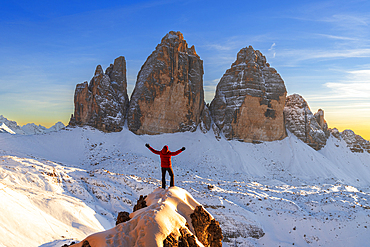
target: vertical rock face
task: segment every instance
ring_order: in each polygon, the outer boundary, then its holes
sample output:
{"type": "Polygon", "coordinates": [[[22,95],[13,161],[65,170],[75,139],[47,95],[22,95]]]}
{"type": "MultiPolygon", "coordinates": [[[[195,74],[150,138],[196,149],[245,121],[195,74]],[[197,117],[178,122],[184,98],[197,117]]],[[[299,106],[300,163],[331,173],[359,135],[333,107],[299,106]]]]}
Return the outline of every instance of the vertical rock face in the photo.
{"type": "Polygon", "coordinates": [[[237,59],[225,73],[217,86],[215,97],[211,103],[210,108],[211,114],[214,121],[217,126],[229,140],[234,139],[241,140],[246,142],[279,140],[286,137],[283,112],[286,95],[286,90],[284,82],[276,70],[272,68],[266,62],[266,58],[258,51],[249,46],[240,50],[237,55],[237,59]]]}
{"type": "Polygon", "coordinates": [[[351,130],[347,130],[349,129],[345,130],[341,133],[341,136],[346,143],[347,143],[347,147],[353,152],[357,152],[361,153],[366,152],[370,153],[370,142],[366,140],[359,135],[357,135],[351,130]]]}
{"type": "Polygon", "coordinates": [[[307,103],[303,98],[303,97],[297,94],[294,94],[287,97],[285,106],[284,110],[286,125],[287,129],[301,140],[316,150],[320,150],[324,146],[329,135],[329,131],[325,120],[324,119],[324,112],[320,109],[314,116],[311,111],[307,103]]]}
{"type": "Polygon", "coordinates": [[[196,54],[194,46],[189,48],[181,33],[171,31],[162,40],[153,53],[149,56],[138,74],[135,88],[132,94],[128,114],[128,126],[130,130],[137,134],[149,134],[170,133],[186,131],[195,131],[201,120],[200,120],[204,106],[203,77],[203,63],[199,56],[196,54]]]}
{"type": "Polygon", "coordinates": [[[86,82],[76,85],[74,100],[75,109],[70,121],[69,125],[76,126],[88,125],[107,132],[121,131],[124,123],[129,101],[127,93],[126,66],[125,58],[122,56],[115,59],[114,63],[109,66],[104,73],[100,65],[97,66],[94,77],[91,80],[89,84],[86,82]]]}

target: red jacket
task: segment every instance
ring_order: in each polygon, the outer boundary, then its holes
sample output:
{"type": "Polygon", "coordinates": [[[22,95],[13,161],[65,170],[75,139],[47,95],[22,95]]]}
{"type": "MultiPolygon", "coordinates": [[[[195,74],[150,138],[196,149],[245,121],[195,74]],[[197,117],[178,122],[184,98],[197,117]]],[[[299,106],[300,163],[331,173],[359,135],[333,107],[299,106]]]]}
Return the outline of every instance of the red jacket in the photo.
{"type": "Polygon", "coordinates": [[[175,156],[181,153],[183,151],[180,149],[174,152],[172,152],[168,150],[168,146],[164,146],[162,150],[160,151],[156,150],[150,146],[148,148],[155,154],[160,155],[161,163],[161,167],[166,168],[170,168],[172,165],[171,160],[171,156],[175,156]]]}

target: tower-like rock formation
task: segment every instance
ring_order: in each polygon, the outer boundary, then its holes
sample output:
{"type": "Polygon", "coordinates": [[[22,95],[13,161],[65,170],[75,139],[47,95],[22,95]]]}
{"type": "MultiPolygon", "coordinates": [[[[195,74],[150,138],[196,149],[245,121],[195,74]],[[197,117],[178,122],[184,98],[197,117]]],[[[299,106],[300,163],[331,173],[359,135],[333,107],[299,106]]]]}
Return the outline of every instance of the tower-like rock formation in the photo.
{"type": "MultiPolygon", "coordinates": [[[[193,45],[190,49],[180,32],[175,32],[171,31],[163,38],[161,42],[147,59],[137,76],[137,81],[131,97],[130,105],[128,113],[128,126],[131,131],[137,134],[149,134],[170,133],[188,131],[195,131],[197,127],[202,121],[202,116],[207,116],[203,112],[204,107],[203,74],[203,62],[196,53],[193,45]]],[[[209,123],[201,126],[209,126],[209,123]]]]}
{"type": "Polygon", "coordinates": [[[326,137],[326,139],[330,136],[330,132],[331,132],[328,127],[328,125],[324,117],[324,111],[322,109],[318,109],[318,110],[314,115],[315,118],[320,127],[324,132],[326,137]]]}
{"type": "Polygon", "coordinates": [[[112,132],[121,131],[124,124],[129,101],[127,93],[126,66],[125,58],[121,56],[115,59],[114,63],[109,66],[104,73],[100,65],[97,66],[95,73],[89,84],[85,81],[84,83],[77,84],[75,92],[74,101],[75,109],[68,125],[75,126],[89,125],[105,132],[112,132]]]}
{"type": "Polygon", "coordinates": [[[211,114],[216,126],[214,130],[218,128],[225,136],[228,140],[235,139],[247,142],[272,141],[282,139],[286,137],[283,112],[286,95],[286,90],[284,82],[275,69],[270,67],[265,58],[260,51],[255,50],[250,46],[240,50],[237,55],[237,59],[225,73],[221,79],[217,86],[215,97],[211,103],[210,108],[211,114]]]}
{"type": "Polygon", "coordinates": [[[327,124],[324,118],[324,112],[320,109],[314,116],[307,103],[301,95],[294,94],[290,95],[286,98],[286,102],[284,110],[286,125],[287,129],[301,140],[316,150],[319,150],[326,145],[326,141],[330,134],[327,124]]]}

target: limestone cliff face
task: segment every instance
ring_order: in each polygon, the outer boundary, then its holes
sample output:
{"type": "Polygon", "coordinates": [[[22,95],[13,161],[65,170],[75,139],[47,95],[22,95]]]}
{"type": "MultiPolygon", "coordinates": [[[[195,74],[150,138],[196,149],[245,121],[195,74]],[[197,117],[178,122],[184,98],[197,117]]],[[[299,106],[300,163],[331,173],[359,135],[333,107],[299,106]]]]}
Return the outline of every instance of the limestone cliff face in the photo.
{"type": "Polygon", "coordinates": [[[287,129],[301,140],[316,150],[320,150],[321,148],[325,146],[327,138],[330,134],[328,127],[324,118],[324,112],[320,109],[314,116],[312,113],[307,103],[302,96],[295,94],[287,96],[284,111],[287,129]]]}
{"type": "Polygon", "coordinates": [[[204,107],[203,74],[203,62],[196,53],[194,46],[189,48],[181,33],[172,31],[163,38],[161,42],[147,59],[138,74],[135,88],[132,94],[128,114],[128,126],[131,131],[137,134],[149,134],[170,133],[188,131],[195,131],[200,122],[204,107]]]}
{"type": "Polygon", "coordinates": [[[79,126],[88,125],[103,131],[108,132],[121,131],[124,123],[129,101],[127,93],[126,66],[125,58],[122,56],[115,59],[114,63],[109,66],[104,73],[100,65],[97,66],[95,73],[89,84],[86,82],[76,85],[74,100],[75,109],[70,121],[69,125],[74,126],[79,126]]]}
{"type": "Polygon", "coordinates": [[[240,50],[237,55],[237,59],[225,73],[217,86],[215,97],[211,103],[210,108],[211,114],[216,126],[212,129],[219,129],[225,136],[228,140],[235,139],[247,142],[272,141],[282,139],[286,137],[283,112],[286,95],[286,90],[284,82],[275,69],[270,67],[263,55],[258,51],[249,46],[240,50]]]}

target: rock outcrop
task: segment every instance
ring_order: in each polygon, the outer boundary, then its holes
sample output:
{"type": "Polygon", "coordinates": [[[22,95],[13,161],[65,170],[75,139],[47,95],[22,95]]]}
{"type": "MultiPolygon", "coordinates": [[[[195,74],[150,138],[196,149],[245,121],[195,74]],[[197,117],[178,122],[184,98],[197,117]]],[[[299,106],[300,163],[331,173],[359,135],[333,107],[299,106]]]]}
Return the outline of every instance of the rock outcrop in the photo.
{"type": "Polygon", "coordinates": [[[181,228],[179,229],[180,235],[181,236],[177,237],[176,234],[172,233],[163,241],[163,247],[200,247],[200,245],[198,245],[196,240],[193,234],[190,232],[188,228],[181,228]]]}
{"type": "Polygon", "coordinates": [[[328,127],[324,118],[324,112],[320,109],[314,116],[312,113],[307,103],[302,96],[296,94],[287,96],[284,111],[286,126],[287,129],[301,140],[316,150],[320,150],[321,148],[325,146],[327,138],[330,134],[328,127]]]}
{"type": "Polygon", "coordinates": [[[347,147],[353,152],[356,152],[361,153],[366,152],[370,153],[370,142],[366,140],[359,135],[355,135],[354,131],[348,129],[341,132],[341,136],[343,140],[347,143],[347,147]]]}
{"type": "Polygon", "coordinates": [[[222,242],[223,236],[221,228],[218,221],[217,221],[201,206],[197,206],[192,214],[190,215],[192,227],[194,231],[196,238],[195,238],[193,233],[192,233],[188,224],[186,228],[180,228],[179,231],[180,234],[176,233],[171,233],[163,242],[163,247],[198,247],[196,237],[200,243],[207,247],[222,247],[222,242]]]}
{"type": "Polygon", "coordinates": [[[123,212],[119,212],[119,213],[116,220],[116,225],[118,225],[119,224],[130,220],[129,213],[125,211],[123,212]]]}
{"type": "Polygon", "coordinates": [[[196,235],[199,240],[204,246],[217,247],[221,247],[223,238],[222,231],[219,225],[219,222],[212,218],[212,216],[201,206],[197,206],[194,211],[190,216],[192,220],[192,225],[194,229],[196,235]]]}
{"type": "Polygon", "coordinates": [[[286,135],[283,112],[286,95],[286,90],[284,82],[275,69],[270,67],[265,58],[260,51],[255,50],[250,46],[239,50],[236,61],[232,64],[231,68],[226,71],[217,86],[215,97],[211,103],[210,107],[211,115],[216,125],[228,140],[235,139],[247,142],[271,141],[283,139],[286,135]]]}
{"type": "Polygon", "coordinates": [[[127,93],[126,66],[125,58],[121,56],[115,59],[114,63],[109,66],[104,73],[100,65],[97,66],[95,73],[89,84],[86,82],[76,85],[74,100],[75,109],[69,123],[70,126],[79,126],[88,125],[106,132],[112,132],[121,131],[124,124],[129,101],[127,93]]]}
{"type": "Polygon", "coordinates": [[[137,81],[133,92],[131,98],[128,114],[128,126],[131,131],[137,134],[150,134],[169,133],[189,131],[195,131],[201,121],[201,117],[203,114],[204,104],[203,77],[203,62],[196,53],[193,45],[190,49],[180,32],[175,32],[171,31],[163,38],[161,42],[147,59],[137,76],[137,81]]]}
{"type": "MultiPolygon", "coordinates": [[[[123,223],[130,220],[130,213],[125,211],[121,212],[119,212],[116,221],[116,225],[123,223]]],[[[146,196],[140,195],[139,200],[138,198],[137,203],[133,208],[133,212],[134,212],[143,208],[147,207],[146,201],[144,200],[148,197],[146,196]]]]}
{"type": "Polygon", "coordinates": [[[133,211],[134,212],[140,209],[147,207],[146,201],[145,200],[147,196],[140,195],[139,199],[138,200],[136,205],[134,206],[133,211]]]}

